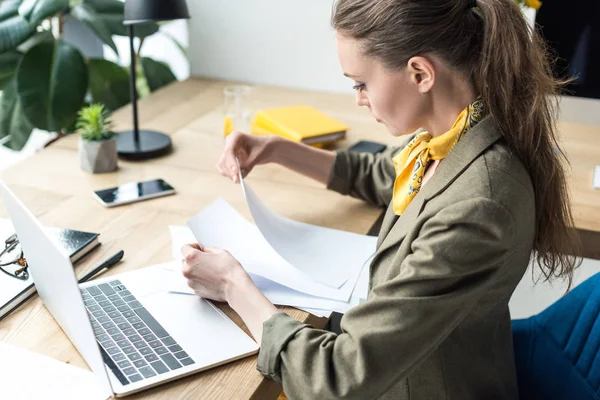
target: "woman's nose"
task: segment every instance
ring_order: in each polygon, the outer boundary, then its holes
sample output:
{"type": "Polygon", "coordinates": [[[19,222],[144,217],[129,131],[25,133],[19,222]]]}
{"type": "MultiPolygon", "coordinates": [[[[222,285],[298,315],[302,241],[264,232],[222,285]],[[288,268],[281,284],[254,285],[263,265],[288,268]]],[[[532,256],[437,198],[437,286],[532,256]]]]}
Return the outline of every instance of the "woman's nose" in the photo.
{"type": "Polygon", "coordinates": [[[356,104],[360,107],[369,106],[369,102],[367,97],[364,93],[358,92],[356,94],[356,104]]]}

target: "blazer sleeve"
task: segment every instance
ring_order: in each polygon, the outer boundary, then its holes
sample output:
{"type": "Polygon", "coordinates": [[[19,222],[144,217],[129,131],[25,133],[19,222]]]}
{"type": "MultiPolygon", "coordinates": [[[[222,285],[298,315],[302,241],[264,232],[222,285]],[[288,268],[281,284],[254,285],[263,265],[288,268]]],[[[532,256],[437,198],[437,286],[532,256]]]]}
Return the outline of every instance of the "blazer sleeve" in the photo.
{"type": "Polygon", "coordinates": [[[472,307],[493,283],[499,270],[509,257],[515,241],[515,224],[511,213],[503,205],[488,199],[476,198],[463,201],[449,206],[424,223],[418,236],[411,244],[412,253],[401,261],[401,266],[390,269],[399,272],[396,276],[372,288],[367,301],[346,313],[341,322],[342,334],[318,330],[297,321],[283,313],[276,314],[264,323],[262,342],[257,367],[262,374],[281,383],[288,398],[349,399],[377,398],[399,380],[405,377],[441,343],[467,315],[472,307]]]}
{"type": "Polygon", "coordinates": [[[395,147],[378,154],[352,152],[345,150],[337,152],[327,188],[338,192],[344,195],[349,195],[379,206],[387,206],[391,201],[396,174],[392,158],[402,148],[395,147]]]}

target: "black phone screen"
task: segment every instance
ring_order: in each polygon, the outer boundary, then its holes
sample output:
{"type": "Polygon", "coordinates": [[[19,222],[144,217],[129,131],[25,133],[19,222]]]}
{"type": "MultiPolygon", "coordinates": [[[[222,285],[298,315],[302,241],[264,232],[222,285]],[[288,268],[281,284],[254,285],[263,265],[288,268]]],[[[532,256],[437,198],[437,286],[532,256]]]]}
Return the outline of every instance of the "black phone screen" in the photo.
{"type": "Polygon", "coordinates": [[[96,191],[96,195],[103,201],[108,204],[114,203],[129,202],[158,194],[164,192],[170,192],[174,190],[174,188],[162,179],[157,179],[148,181],[123,184],[117,187],[96,191]]]}

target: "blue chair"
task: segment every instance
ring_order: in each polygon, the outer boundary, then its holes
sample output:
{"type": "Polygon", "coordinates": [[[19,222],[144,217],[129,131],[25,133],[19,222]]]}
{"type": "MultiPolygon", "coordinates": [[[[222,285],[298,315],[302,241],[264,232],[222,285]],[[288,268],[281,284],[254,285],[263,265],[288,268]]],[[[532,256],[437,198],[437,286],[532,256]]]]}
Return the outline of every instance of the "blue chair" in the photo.
{"type": "Polygon", "coordinates": [[[515,356],[520,397],[521,400],[538,399],[577,400],[600,399],[600,272],[577,286],[568,294],[539,314],[529,318],[512,321],[515,356]]]}

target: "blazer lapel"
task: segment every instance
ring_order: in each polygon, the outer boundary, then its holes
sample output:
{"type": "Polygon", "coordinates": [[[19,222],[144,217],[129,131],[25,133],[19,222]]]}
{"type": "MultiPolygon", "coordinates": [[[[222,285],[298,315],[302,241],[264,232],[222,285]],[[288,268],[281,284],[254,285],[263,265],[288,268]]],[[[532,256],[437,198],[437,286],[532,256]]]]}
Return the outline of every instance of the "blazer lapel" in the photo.
{"type": "Polygon", "coordinates": [[[435,173],[423,188],[413,199],[402,215],[398,217],[394,214],[392,203],[388,208],[382,227],[378,241],[378,247],[372,262],[373,266],[382,253],[402,241],[408,232],[413,226],[416,219],[420,214],[426,202],[439,194],[460,176],[465,169],[489,147],[501,138],[501,134],[492,117],[488,116],[469,131],[456,145],[439,166],[435,173]]]}

